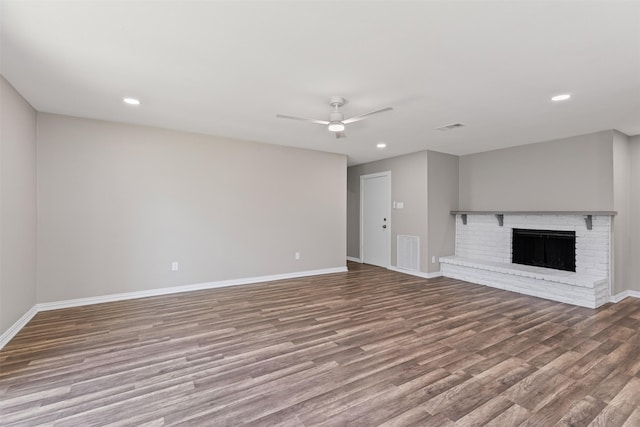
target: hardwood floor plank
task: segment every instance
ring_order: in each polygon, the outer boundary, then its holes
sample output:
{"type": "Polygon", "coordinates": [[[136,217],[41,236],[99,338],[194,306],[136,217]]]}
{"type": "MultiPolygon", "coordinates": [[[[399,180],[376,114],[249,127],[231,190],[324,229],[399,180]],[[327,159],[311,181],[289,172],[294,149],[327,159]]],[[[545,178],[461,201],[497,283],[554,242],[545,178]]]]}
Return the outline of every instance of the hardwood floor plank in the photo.
{"type": "Polygon", "coordinates": [[[571,408],[555,425],[559,427],[569,427],[587,425],[594,419],[596,415],[602,411],[607,404],[590,396],[587,396],[571,408]]]}
{"type": "Polygon", "coordinates": [[[485,404],[494,396],[499,395],[511,386],[530,374],[535,369],[517,358],[509,358],[484,371],[423,404],[423,408],[432,414],[442,413],[450,419],[456,421],[485,404]]]}
{"type": "Polygon", "coordinates": [[[587,396],[588,389],[585,385],[578,383],[571,383],[560,390],[554,390],[536,406],[531,417],[530,417],[520,425],[526,427],[553,425],[556,423],[576,405],[587,396]]]}
{"type": "Polygon", "coordinates": [[[496,417],[508,410],[513,404],[512,402],[501,395],[497,395],[456,421],[456,426],[461,426],[468,427],[481,425],[485,425],[496,417]]]}
{"type": "Polygon", "coordinates": [[[632,414],[627,419],[623,425],[623,427],[631,427],[640,426],[640,408],[636,408],[632,414]]]}
{"type": "Polygon", "coordinates": [[[424,279],[362,264],[348,263],[350,272],[115,302],[38,313],[0,353],[0,425],[121,426],[217,425],[286,426],[302,427],[319,425],[450,426],[582,425],[631,426],[640,424],[640,300],[631,298],[591,310],[444,278],[424,279]]]}
{"type": "Polygon", "coordinates": [[[398,415],[378,425],[384,427],[391,427],[414,426],[427,426],[431,416],[420,407],[413,407],[398,415]]]}
{"type": "Polygon", "coordinates": [[[602,381],[593,381],[593,378],[582,378],[581,381],[591,387],[590,396],[609,404],[613,398],[622,390],[632,378],[632,376],[615,372],[614,372],[602,381]]]}
{"type": "Polygon", "coordinates": [[[487,427],[519,426],[520,425],[531,416],[531,413],[524,408],[514,403],[513,405],[497,416],[486,424],[487,427]]]}

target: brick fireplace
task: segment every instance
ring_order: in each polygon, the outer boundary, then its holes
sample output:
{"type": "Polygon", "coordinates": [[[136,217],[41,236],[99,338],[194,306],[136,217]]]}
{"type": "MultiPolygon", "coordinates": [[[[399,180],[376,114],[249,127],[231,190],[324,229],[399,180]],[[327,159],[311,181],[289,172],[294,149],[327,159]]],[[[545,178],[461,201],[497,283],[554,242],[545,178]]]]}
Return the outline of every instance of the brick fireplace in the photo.
{"type": "Polygon", "coordinates": [[[591,308],[598,307],[610,300],[612,215],[616,212],[452,212],[456,217],[456,232],[455,255],[440,258],[441,271],[444,276],[534,296],[591,308]],[[524,265],[512,259],[514,230],[525,230],[532,235],[540,234],[545,235],[575,236],[575,251],[568,257],[575,256],[575,272],[565,269],[541,267],[534,265],[524,265]]]}

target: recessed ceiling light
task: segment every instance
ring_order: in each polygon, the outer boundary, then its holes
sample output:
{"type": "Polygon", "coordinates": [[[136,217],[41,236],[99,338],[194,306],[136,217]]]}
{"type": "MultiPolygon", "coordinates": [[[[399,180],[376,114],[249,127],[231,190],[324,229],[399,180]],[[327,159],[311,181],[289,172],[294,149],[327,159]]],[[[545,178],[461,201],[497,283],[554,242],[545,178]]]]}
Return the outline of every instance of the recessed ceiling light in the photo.
{"type": "Polygon", "coordinates": [[[567,100],[571,98],[571,95],[569,94],[560,94],[555,96],[554,96],[550,99],[553,101],[562,101],[567,100]]]}
{"type": "Polygon", "coordinates": [[[379,143],[375,146],[380,149],[387,147],[386,146],[386,144],[384,143],[379,143]]]}
{"type": "Polygon", "coordinates": [[[140,105],[140,101],[138,99],[129,97],[125,97],[124,99],[123,97],[123,102],[130,105],[140,105]]]}

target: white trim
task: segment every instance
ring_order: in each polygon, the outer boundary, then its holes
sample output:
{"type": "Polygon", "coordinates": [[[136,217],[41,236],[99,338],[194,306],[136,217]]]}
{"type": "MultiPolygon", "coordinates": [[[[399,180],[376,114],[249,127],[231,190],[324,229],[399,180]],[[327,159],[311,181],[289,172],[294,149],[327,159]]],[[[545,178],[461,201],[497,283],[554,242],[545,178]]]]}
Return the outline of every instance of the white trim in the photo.
{"type": "Polygon", "coordinates": [[[358,258],[347,256],[346,259],[348,261],[350,261],[358,263],[362,263],[362,260],[359,258],[358,258]]]}
{"type": "Polygon", "coordinates": [[[373,173],[362,175],[360,177],[360,186],[359,190],[360,206],[360,215],[359,219],[360,235],[360,248],[359,253],[363,263],[364,261],[364,231],[363,226],[364,204],[363,192],[364,180],[367,179],[381,177],[388,177],[388,189],[389,199],[387,205],[387,213],[389,233],[389,240],[387,254],[387,264],[385,267],[391,266],[391,248],[392,244],[391,240],[392,234],[392,218],[391,201],[393,198],[392,192],[391,171],[382,171],[384,172],[373,173]]]}
{"type": "MultiPolygon", "coordinates": [[[[106,295],[97,297],[84,298],[62,301],[36,304],[28,310],[25,314],[0,336],[0,351],[39,311],[45,311],[107,302],[163,295],[200,290],[280,280],[326,274],[339,273],[348,271],[346,267],[332,268],[266,276],[259,276],[251,278],[237,279],[165,288],[161,288],[144,291],[106,295]]],[[[400,269],[394,266],[389,266],[388,270],[429,279],[443,276],[440,271],[431,273],[416,272],[400,269]]],[[[640,291],[626,290],[610,297],[610,302],[617,303],[628,297],[640,298],[640,291]]]]}
{"type": "Polygon", "coordinates": [[[613,297],[613,291],[615,284],[615,265],[614,254],[615,250],[614,243],[615,245],[614,238],[615,216],[610,217],[609,230],[609,257],[608,261],[609,263],[608,268],[609,272],[609,286],[608,291],[611,300],[613,297]]]}
{"type": "Polygon", "coordinates": [[[258,283],[312,276],[336,273],[348,272],[346,266],[332,268],[304,271],[289,273],[227,280],[172,287],[151,289],[149,290],[90,297],[36,304],[5,332],[0,337],[0,350],[40,311],[44,311],[102,303],[156,296],[185,292],[241,285],[258,283]]]}
{"type": "Polygon", "coordinates": [[[621,301],[627,297],[640,298],[640,291],[630,290],[626,290],[622,292],[617,294],[610,297],[610,302],[616,303],[621,301]]]}
{"type": "Polygon", "coordinates": [[[37,305],[34,305],[19,319],[3,333],[0,337],[0,350],[27,324],[39,311],[37,305]]]}
{"type": "Polygon", "coordinates": [[[149,290],[106,295],[102,296],[75,299],[37,304],[38,311],[43,311],[109,302],[163,295],[233,286],[266,282],[311,276],[344,272],[348,271],[346,267],[341,267],[297,272],[273,275],[234,279],[172,287],[151,289],[149,290]]]}
{"type": "Polygon", "coordinates": [[[424,273],[424,272],[408,270],[396,267],[397,266],[390,266],[386,269],[401,273],[415,276],[424,278],[426,279],[430,279],[443,276],[441,275],[443,274],[439,271],[430,273],[424,273]]]}

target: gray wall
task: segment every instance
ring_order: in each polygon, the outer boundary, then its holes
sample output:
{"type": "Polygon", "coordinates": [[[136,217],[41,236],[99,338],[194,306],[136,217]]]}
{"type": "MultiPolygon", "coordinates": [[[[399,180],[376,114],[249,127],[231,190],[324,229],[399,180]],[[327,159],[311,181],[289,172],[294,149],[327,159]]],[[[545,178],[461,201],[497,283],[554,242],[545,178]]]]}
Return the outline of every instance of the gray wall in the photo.
{"type": "Polygon", "coordinates": [[[630,150],[628,136],[614,130],[612,137],[613,147],[613,184],[614,210],[618,213],[613,219],[613,247],[614,255],[612,296],[626,289],[630,289],[629,273],[630,265],[630,230],[629,226],[630,192],[630,150]]]}
{"type": "Polygon", "coordinates": [[[38,302],[46,302],[222,280],[340,267],[345,265],[346,217],[346,157],[339,155],[129,125],[38,113],[39,246],[38,269],[38,302]],[[181,263],[179,272],[169,271],[172,260],[181,263]],[[294,260],[295,251],[301,251],[301,261],[294,260]]]}
{"type": "Polygon", "coordinates": [[[439,257],[455,254],[455,217],[450,212],[458,209],[459,177],[459,157],[432,151],[428,151],[428,253],[429,257],[428,272],[435,272],[440,271],[439,257]],[[433,256],[437,257],[435,263],[431,262],[433,256]]]}
{"type": "Polygon", "coordinates": [[[420,271],[427,273],[439,271],[439,256],[454,255],[455,219],[449,212],[458,208],[458,157],[451,155],[430,151],[423,151],[407,155],[355,166],[348,168],[348,234],[347,255],[359,259],[360,176],[376,172],[391,171],[392,191],[392,201],[404,202],[404,209],[392,209],[391,265],[397,267],[397,235],[402,234],[419,236],[421,244],[420,251],[420,271]],[[432,255],[436,257],[436,263],[431,262],[432,255]]]}
{"type": "Polygon", "coordinates": [[[630,138],[619,132],[612,130],[541,143],[464,156],[460,157],[460,210],[593,210],[616,211],[617,215],[613,219],[613,296],[627,289],[640,290],[640,272],[637,261],[640,257],[640,233],[632,219],[640,216],[640,151],[638,137],[630,138]]]}
{"type": "Polygon", "coordinates": [[[420,236],[421,240],[421,270],[425,272],[428,264],[427,223],[427,151],[421,152],[360,165],[349,167],[347,173],[348,201],[348,230],[347,255],[356,258],[360,257],[359,249],[360,239],[360,175],[387,171],[391,171],[392,200],[404,202],[404,209],[393,209],[391,220],[391,262],[392,266],[397,266],[397,234],[420,236]]]}
{"type": "Polygon", "coordinates": [[[460,186],[459,205],[461,210],[601,210],[608,211],[613,210],[613,171],[612,130],[597,133],[475,154],[460,157],[460,186]]]}
{"type": "Polygon", "coordinates": [[[0,75],[0,270],[0,334],[4,333],[36,303],[36,258],[37,246],[36,179],[36,112],[4,78],[0,75]]]}
{"type": "Polygon", "coordinates": [[[640,217],[640,135],[629,138],[630,170],[629,192],[630,196],[629,203],[629,229],[630,241],[628,279],[628,289],[640,291],[640,225],[638,221],[640,217]]]}

